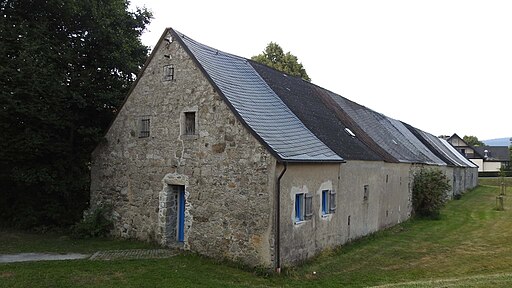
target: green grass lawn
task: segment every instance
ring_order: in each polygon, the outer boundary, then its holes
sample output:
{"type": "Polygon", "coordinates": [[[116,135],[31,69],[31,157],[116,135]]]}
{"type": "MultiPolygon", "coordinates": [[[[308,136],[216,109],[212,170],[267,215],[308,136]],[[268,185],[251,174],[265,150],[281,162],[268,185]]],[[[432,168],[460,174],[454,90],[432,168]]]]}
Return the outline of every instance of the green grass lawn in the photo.
{"type": "Polygon", "coordinates": [[[100,250],[136,249],[151,248],[157,248],[156,244],[145,243],[137,241],[115,240],[103,238],[87,239],[73,239],[65,235],[53,233],[47,233],[43,235],[35,233],[23,232],[18,231],[0,230],[0,254],[8,254],[28,252],[40,252],[63,253],[69,252],[84,253],[91,253],[100,250]]]}
{"type": "MultiPolygon", "coordinates": [[[[235,264],[221,263],[195,255],[187,254],[167,259],[127,260],[121,261],[91,261],[85,260],[0,264],[0,287],[212,287],[366,287],[370,286],[399,287],[512,287],[512,208],[509,199],[505,203],[506,211],[494,211],[498,186],[481,186],[457,200],[451,201],[442,212],[441,220],[413,220],[332,251],[328,251],[301,266],[286,270],[280,275],[263,276],[255,272],[238,268],[235,264]]],[[[51,243],[44,245],[29,243],[38,240],[38,235],[31,239],[23,239],[20,250],[32,247],[52,247],[51,243]]],[[[97,243],[92,241],[90,245],[92,250],[115,246],[124,244],[97,243]]],[[[56,237],[58,245],[64,247],[74,247],[65,240],[56,237]]],[[[0,249],[4,249],[5,236],[0,238],[0,249]]],[[[86,251],[89,244],[84,243],[77,246],[86,251]]],[[[17,250],[14,243],[7,251],[17,250]]]]}
{"type": "MultiPolygon", "coordinates": [[[[502,182],[502,178],[498,177],[480,177],[479,179],[479,183],[480,185],[493,186],[500,186],[502,182]]],[[[503,180],[508,189],[508,191],[512,191],[512,177],[505,177],[503,180]]]]}

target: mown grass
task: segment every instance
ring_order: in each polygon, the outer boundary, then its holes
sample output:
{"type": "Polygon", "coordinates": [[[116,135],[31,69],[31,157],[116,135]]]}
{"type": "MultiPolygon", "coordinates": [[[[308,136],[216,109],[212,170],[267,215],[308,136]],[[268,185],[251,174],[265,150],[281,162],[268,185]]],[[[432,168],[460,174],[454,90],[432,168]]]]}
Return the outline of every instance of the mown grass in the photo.
{"type": "MultiPolygon", "coordinates": [[[[512,188],[512,177],[506,177],[502,179],[503,178],[497,177],[480,177],[479,179],[479,183],[480,185],[491,186],[501,186],[502,180],[505,180],[502,182],[504,182],[508,189],[512,188]]],[[[511,191],[512,191],[512,190],[508,190],[511,191]]]]}
{"type": "Polygon", "coordinates": [[[505,211],[495,211],[495,198],[499,191],[498,187],[481,186],[457,200],[451,201],[442,212],[440,220],[413,220],[332,251],[328,251],[301,266],[287,269],[280,275],[263,276],[250,270],[238,268],[236,264],[219,262],[191,254],[187,254],[167,259],[111,261],[97,261],[79,260],[71,261],[0,264],[0,287],[209,287],[366,287],[370,286],[397,287],[512,287],[512,208],[509,201],[505,202],[505,211]]]}

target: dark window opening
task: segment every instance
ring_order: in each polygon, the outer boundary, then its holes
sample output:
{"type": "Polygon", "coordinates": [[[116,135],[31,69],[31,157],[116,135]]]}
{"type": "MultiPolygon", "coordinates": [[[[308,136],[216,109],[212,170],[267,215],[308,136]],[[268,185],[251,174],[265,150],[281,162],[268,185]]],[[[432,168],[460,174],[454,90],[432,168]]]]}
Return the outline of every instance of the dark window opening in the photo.
{"type": "Polygon", "coordinates": [[[145,138],[150,136],[150,121],[149,117],[142,117],[140,121],[139,138],[145,138]]]}
{"type": "Polygon", "coordinates": [[[368,201],[369,195],[369,185],[364,185],[364,190],[363,201],[368,201]]]}
{"type": "Polygon", "coordinates": [[[185,134],[188,135],[195,135],[195,112],[185,112],[185,134]]]}
{"type": "Polygon", "coordinates": [[[172,65],[167,65],[165,66],[164,67],[164,80],[166,81],[170,81],[175,79],[175,75],[174,66],[172,65]]]}

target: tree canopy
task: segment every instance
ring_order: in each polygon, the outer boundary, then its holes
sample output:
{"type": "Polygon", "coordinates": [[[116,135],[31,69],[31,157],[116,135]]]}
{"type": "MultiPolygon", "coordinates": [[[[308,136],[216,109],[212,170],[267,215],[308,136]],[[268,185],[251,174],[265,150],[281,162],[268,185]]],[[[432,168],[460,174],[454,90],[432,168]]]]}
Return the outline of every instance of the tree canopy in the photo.
{"type": "Polygon", "coordinates": [[[0,221],[20,226],[49,225],[69,225],[79,218],[88,201],[90,154],[98,142],[147,57],[148,48],[140,43],[140,36],[150,22],[151,13],[144,8],[129,12],[127,0],[44,0],[0,0],[0,81],[2,89],[0,93],[0,127],[2,134],[0,145],[0,181],[2,192],[0,199],[0,221]]]}
{"type": "Polygon", "coordinates": [[[485,144],[479,140],[476,136],[471,136],[465,135],[463,138],[464,141],[468,144],[472,146],[485,146],[485,144]]]}
{"type": "Polygon", "coordinates": [[[276,43],[270,42],[267,46],[265,50],[260,54],[252,57],[251,59],[255,61],[266,65],[293,76],[297,76],[307,81],[311,81],[311,80],[302,64],[298,62],[298,58],[289,52],[284,53],[282,48],[276,43]]]}

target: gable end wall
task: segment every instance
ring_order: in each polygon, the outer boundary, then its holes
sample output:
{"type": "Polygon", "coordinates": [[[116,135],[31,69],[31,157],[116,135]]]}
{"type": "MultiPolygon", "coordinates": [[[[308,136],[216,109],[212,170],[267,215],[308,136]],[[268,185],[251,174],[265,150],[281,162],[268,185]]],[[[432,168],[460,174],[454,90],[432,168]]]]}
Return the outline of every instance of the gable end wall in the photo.
{"type": "Polygon", "coordinates": [[[125,238],[134,238],[183,247],[208,256],[237,260],[253,265],[271,263],[271,238],[275,159],[251,134],[235,116],[183,48],[175,40],[170,43],[163,40],[155,48],[154,55],[105,136],[105,141],[94,151],[91,175],[91,207],[104,204],[112,205],[114,225],[113,235],[125,238]],[[168,217],[174,217],[168,184],[185,184],[185,240],[183,244],[177,244],[174,227],[169,227],[168,217]],[[184,112],[196,112],[196,135],[183,135],[184,112]],[[139,138],[140,117],[150,117],[150,137],[139,138]],[[176,80],[164,81],[164,65],[174,64],[176,80]]]}

